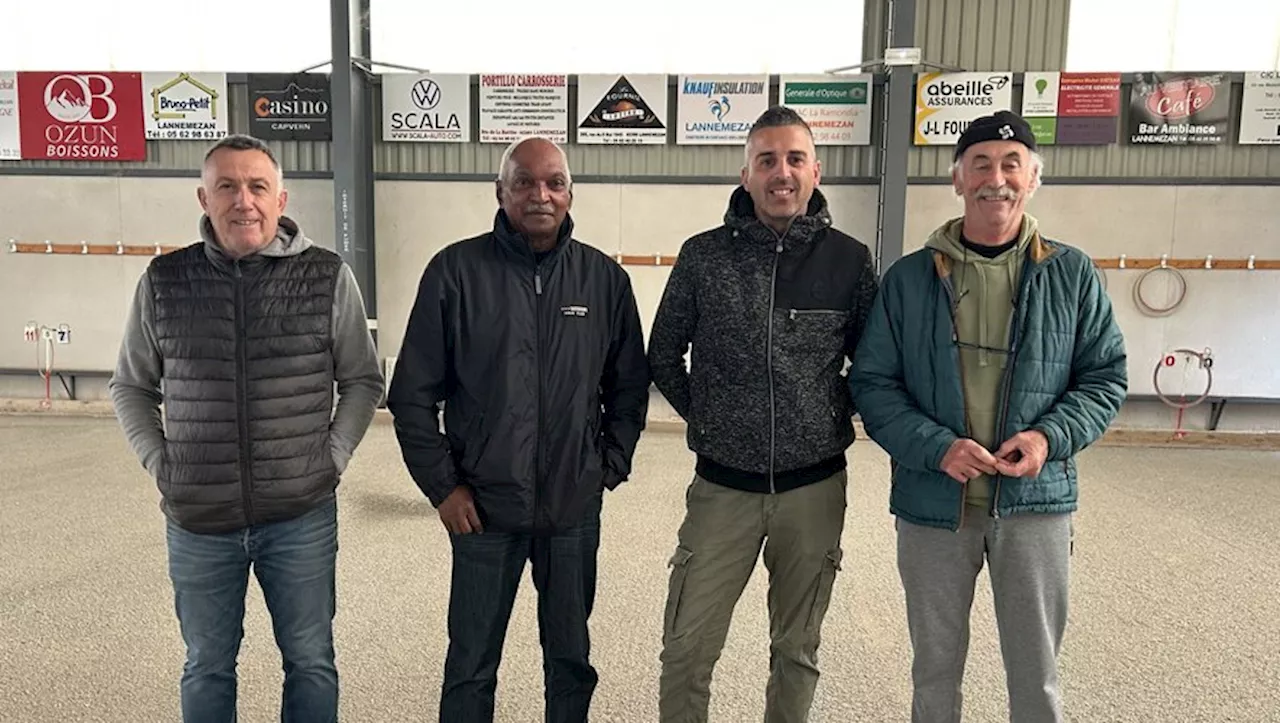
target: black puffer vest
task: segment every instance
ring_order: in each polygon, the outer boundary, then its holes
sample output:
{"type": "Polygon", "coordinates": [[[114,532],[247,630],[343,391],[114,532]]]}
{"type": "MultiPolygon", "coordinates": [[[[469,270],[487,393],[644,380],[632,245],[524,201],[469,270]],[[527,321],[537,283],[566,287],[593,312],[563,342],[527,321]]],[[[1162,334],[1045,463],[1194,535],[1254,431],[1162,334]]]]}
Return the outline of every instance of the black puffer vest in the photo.
{"type": "Polygon", "coordinates": [[[166,513],[184,528],[197,533],[225,532],[249,525],[285,520],[304,513],[334,490],[338,476],[328,441],[333,403],[332,306],[341,257],[315,246],[293,256],[271,257],[256,255],[234,262],[199,243],[155,260],[149,268],[156,340],[164,362],[163,382],[166,435],[164,462],[158,481],[166,513]]]}

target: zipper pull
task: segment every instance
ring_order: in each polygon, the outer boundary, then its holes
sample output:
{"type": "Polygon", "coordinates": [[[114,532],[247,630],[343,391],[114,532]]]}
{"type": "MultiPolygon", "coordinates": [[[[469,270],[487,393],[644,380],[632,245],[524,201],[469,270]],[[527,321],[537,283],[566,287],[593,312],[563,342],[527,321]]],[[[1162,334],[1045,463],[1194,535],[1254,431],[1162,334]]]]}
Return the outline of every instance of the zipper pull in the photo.
{"type": "Polygon", "coordinates": [[[796,318],[797,314],[796,308],[795,310],[794,308],[790,310],[790,318],[793,322],[796,318]]]}
{"type": "Polygon", "coordinates": [[[542,293],[542,285],[540,271],[535,271],[535,293],[540,296],[542,293]]]}

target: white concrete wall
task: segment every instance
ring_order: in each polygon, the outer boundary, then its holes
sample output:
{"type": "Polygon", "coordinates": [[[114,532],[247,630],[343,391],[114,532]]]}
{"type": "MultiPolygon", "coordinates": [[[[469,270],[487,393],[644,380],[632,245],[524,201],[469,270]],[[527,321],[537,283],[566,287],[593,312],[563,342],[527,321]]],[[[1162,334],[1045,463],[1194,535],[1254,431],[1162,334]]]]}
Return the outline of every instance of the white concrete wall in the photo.
{"type": "MultiPolygon", "coordinates": [[[[491,183],[466,183],[381,182],[376,186],[379,335],[380,352],[390,357],[398,350],[422,271],[430,257],[447,244],[491,229],[496,206],[491,183]]],[[[731,189],[703,186],[619,185],[578,185],[573,208],[576,237],[610,254],[675,255],[686,238],[721,223],[731,189]]],[[[874,247],[876,189],[872,186],[825,186],[837,225],[874,247]]],[[[631,267],[626,267],[632,278],[646,338],[669,272],[669,267],[631,267]]]]}
{"type": "MultiPolygon", "coordinates": [[[[1280,258],[1280,187],[1048,186],[1041,189],[1028,207],[1046,235],[1079,247],[1094,257],[1140,257],[1201,258],[1211,254],[1217,258],[1280,258]]],[[[1213,394],[1280,397],[1280,366],[1273,361],[1280,352],[1280,324],[1276,323],[1280,300],[1280,272],[1183,270],[1188,289],[1184,301],[1170,316],[1155,318],[1142,314],[1132,296],[1141,271],[1107,270],[1107,283],[1120,325],[1125,332],[1130,358],[1130,393],[1154,394],[1153,376],[1157,362],[1168,352],[1180,348],[1213,350],[1213,394]]],[[[961,208],[949,186],[922,186],[909,189],[907,236],[914,248],[921,247],[930,230],[961,208]]],[[[1230,416],[1248,427],[1266,426],[1280,429],[1280,411],[1252,409],[1230,407],[1230,416]]],[[[1147,302],[1161,304],[1174,300],[1175,284],[1158,271],[1142,287],[1147,302]]],[[[1161,389],[1179,388],[1183,377],[1161,373],[1161,389]]],[[[1190,388],[1205,380],[1189,375],[1185,384],[1190,388]]],[[[1150,416],[1158,418],[1168,410],[1157,405],[1150,416]]]]}
{"type": "MultiPolygon", "coordinates": [[[[1153,256],[1280,257],[1280,187],[1047,186],[1036,195],[1030,207],[1047,235],[1078,246],[1095,256],[1153,256]]],[[[1132,393],[1149,393],[1156,359],[1175,346],[1214,349],[1215,393],[1280,397],[1280,368],[1272,360],[1280,351],[1275,318],[1280,302],[1280,272],[1185,272],[1190,290],[1182,307],[1170,317],[1155,320],[1139,314],[1130,295],[1139,271],[1109,271],[1108,284],[1130,349],[1132,393]]],[[[43,391],[34,375],[35,349],[20,334],[24,322],[72,325],[72,344],[57,347],[57,367],[108,371],[114,363],[127,305],[147,257],[55,256],[0,253],[0,366],[34,370],[25,377],[0,377],[0,396],[36,396],[43,391]]],[[[0,176],[0,240],[73,242],[184,243],[196,238],[196,179],[170,179],[0,176]]],[[[491,183],[380,181],[376,187],[377,262],[380,353],[395,356],[423,267],[444,244],[490,229],[496,204],[491,183]]],[[[721,223],[731,186],[579,184],[573,209],[578,237],[610,253],[675,254],[688,236],[721,223]]],[[[318,243],[332,248],[332,185],[326,180],[290,180],[290,213],[318,243]]],[[[931,229],[961,210],[948,185],[913,186],[908,192],[907,252],[920,248],[931,229]]],[[[824,186],[838,226],[874,247],[877,193],[875,186],[824,186]]],[[[630,267],[646,335],[670,269],[630,267]]],[[[1228,407],[1222,428],[1280,429],[1278,407],[1228,407]]],[[[1130,426],[1172,426],[1172,410],[1162,406],[1133,404],[1121,419],[1130,426]]],[[[86,397],[101,395],[103,386],[88,380],[78,390],[86,397]]],[[[654,404],[654,417],[670,416],[660,399],[654,404]]],[[[1156,300],[1162,284],[1150,283],[1149,297],[1156,300]]],[[[1185,424],[1200,424],[1199,412],[1188,415],[1185,424]]]]}

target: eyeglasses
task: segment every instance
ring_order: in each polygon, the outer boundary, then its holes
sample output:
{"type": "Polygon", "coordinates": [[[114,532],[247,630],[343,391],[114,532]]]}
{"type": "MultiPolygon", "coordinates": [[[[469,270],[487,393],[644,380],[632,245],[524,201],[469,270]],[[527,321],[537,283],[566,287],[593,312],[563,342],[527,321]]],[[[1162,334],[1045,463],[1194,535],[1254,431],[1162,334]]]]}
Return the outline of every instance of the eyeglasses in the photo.
{"type": "Polygon", "coordinates": [[[959,340],[957,335],[953,330],[952,341],[957,347],[963,349],[1008,355],[1013,353],[1011,349],[998,348],[965,342],[959,340]]]}
{"type": "Polygon", "coordinates": [[[958,329],[957,314],[960,302],[968,293],[969,289],[966,289],[956,298],[954,303],[949,305],[952,324],[952,341],[955,346],[960,349],[967,349],[975,351],[984,351],[990,353],[1009,355],[1015,350],[988,346],[962,341],[958,337],[958,329]]]}

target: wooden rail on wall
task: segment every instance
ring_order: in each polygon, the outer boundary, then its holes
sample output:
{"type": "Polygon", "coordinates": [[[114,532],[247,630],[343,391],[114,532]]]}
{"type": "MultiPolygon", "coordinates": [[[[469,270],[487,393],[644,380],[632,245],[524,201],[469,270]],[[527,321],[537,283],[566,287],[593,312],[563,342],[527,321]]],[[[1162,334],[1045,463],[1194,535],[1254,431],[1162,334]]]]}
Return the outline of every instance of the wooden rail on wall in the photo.
{"type": "Polygon", "coordinates": [[[179,250],[182,246],[141,245],[72,243],[19,243],[10,239],[9,249],[11,253],[52,254],[156,256],[179,250]]]}
{"type": "Polygon", "coordinates": [[[612,257],[621,265],[626,266],[674,266],[677,257],[657,254],[651,255],[636,255],[616,254],[612,257]]]}
{"type": "Polygon", "coordinates": [[[1183,270],[1280,270],[1280,260],[1258,259],[1253,256],[1242,259],[1220,259],[1209,256],[1197,259],[1149,258],[1128,258],[1123,256],[1116,258],[1098,258],[1093,261],[1098,268],[1126,270],[1133,269],[1142,270],[1157,267],[1165,267],[1183,270]]]}
{"type": "MultiPolygon", "coordinates": [[[[1142,270],[1162,266],[1184,270],[1280,270],[1280,260],[1249,258],[1215,258],[1211,256],[1200,258],[1131,258],[1121,257],[1094,258],[1095,265],[1101,269],[1142,270]]],[[[179,250],[183,246],[109,244],[71,243],[19,243],[10,239],[9,251],[13,253],[50,254],[155,256],[179,250]]],[[[615,261],[624,266],[673,266],[677,257],[673,255],[653,254],[649,255],[613,254],[615,261]]]]}

